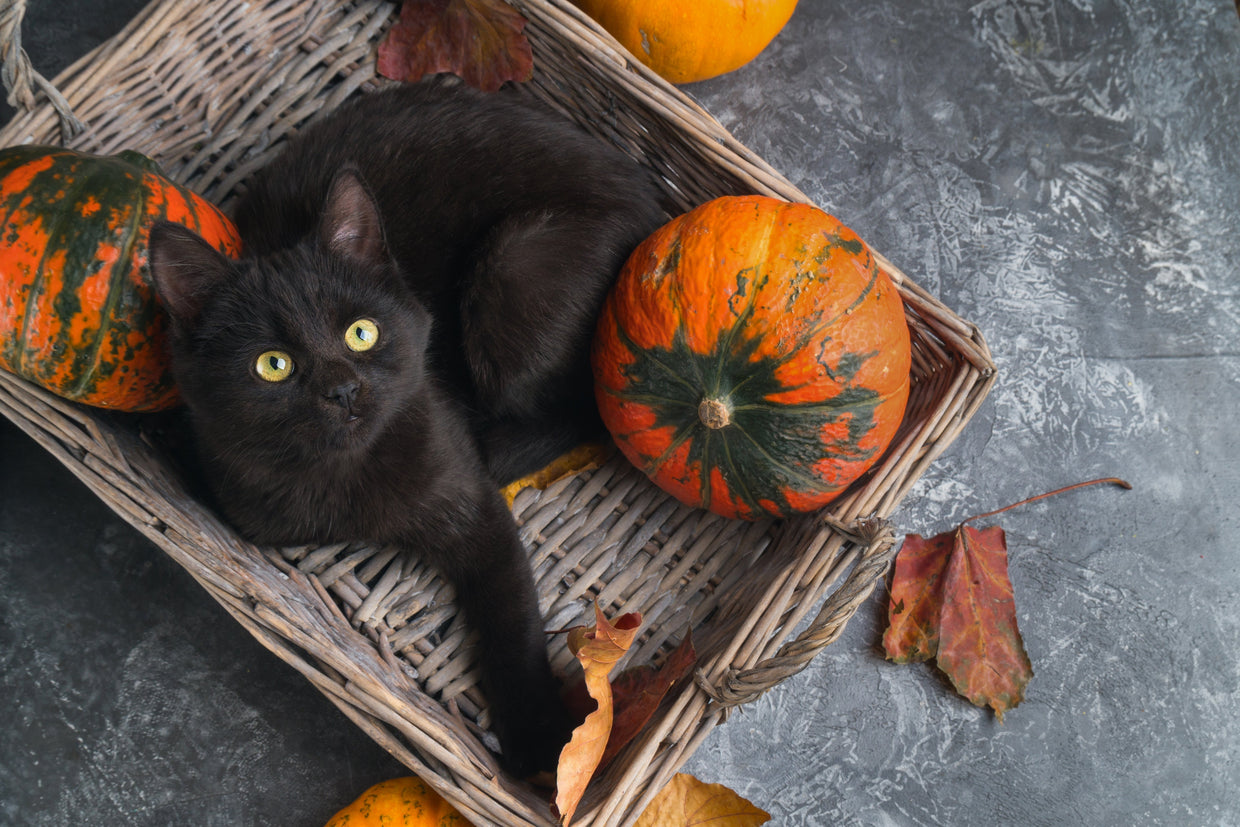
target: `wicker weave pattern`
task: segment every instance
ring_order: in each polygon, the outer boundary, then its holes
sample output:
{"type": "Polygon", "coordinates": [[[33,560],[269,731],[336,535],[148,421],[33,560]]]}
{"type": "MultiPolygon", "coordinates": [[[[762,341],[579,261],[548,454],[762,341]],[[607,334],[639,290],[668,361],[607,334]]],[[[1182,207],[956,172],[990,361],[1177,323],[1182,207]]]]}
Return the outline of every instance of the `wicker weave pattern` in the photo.
{"type": "MultiPolygon", "coordinates": [[[[953,440],[980,405],[993,381],[993,364],[981,335],[880,257],[880,264],[899,285],[913,334],[913,391],[905,421],[886,459],[827,512],[787,522],[734,523],[679,505],[617,456],[600,468],[518,496],[513,510],[530,548],[549,628],[561,628],[590,618],[594,599],[609,612],[641,610],[646,620],[632,662],[655,660],[691,628],[701,659],[696,680],[670,697],[648,729],[593,786],[574,823],[588,825],[629,824],[734,704],[753,699],[796,672],[836,637],[886,569],[895,540],[880,518],[889,515],[929,463],[953,440]]],[[[391,549],[358,545],[260,550],[242,541],[190,496],[158,447],[133,420],[74,407],[0,371],[0,409],[69,467],[117,511],[191,572],[226,609],[272,651],[299,670],[369,734],[479,823],[551,825],[546,803],[527,787],[502,776],[482,744],[487,712],[474,686],[470,635],[455,613],[450,589],[423,566],[391,549]]],[[[207,3],[157,0],[114,39],[69,68],[55,83],[86,129],[69,138],[52,104],[41,104],[0,131],[0,146],[35,140],[106,154],[133,147],[155,158],[169,174],[224,205],[291,131],[360,89],[375,87],[374,49],[397,6],[375,0],[279,0],[207,3]]],[[[801,201],[809,200],[682,94],[649,73],[565,0],[513,0],[528,18],[537,71],[526,90],[659,171],[672,198],[684,208],[722,194],[758,192],[801,201]]],[[[565,669],[571,658],[558,638],[552,642],[553,665],[565,669]]]]}

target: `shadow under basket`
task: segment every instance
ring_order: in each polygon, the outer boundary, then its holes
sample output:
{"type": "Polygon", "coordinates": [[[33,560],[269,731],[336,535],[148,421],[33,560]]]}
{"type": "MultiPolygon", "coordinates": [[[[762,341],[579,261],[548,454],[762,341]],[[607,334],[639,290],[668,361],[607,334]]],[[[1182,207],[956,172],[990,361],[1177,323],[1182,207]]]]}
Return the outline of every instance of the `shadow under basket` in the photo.
{"type": "MultiPolygon", "coordinates": [[[[800,670],[835,637],[884,575],[894,550],[894,533],[883,523],[932,460],[948,446],[979,407],[994,380],[994,365],[980,332],[939,303],[879,256],[903,296],[913,342],[912,394],[904,422],[885,458],[843,497],[820,513],[780,522],[740,523],[681,506],[617,454],[601,467],[517,496],[513,510],[529,548],[548,629],[592,622],[594,600],[609,615],[638,610],[645,620],[628,662],[658,662],[691,630],[700,657],[695,678],[674,688],[644,732],[592,784],[573,824],[629,825],[733,706],[753,699],[800,670]]],[[[545,794],[502,774],[486,745],[486,705],[475,686],[471,635],[456,614],[450,589],[416,561],[391,549],[357,544],[271,550],[247,544],[190,494],[164,449],[141,428],[142,420],[66,403],[11,375],[0,371],[0,410],[85,481],[111,507],[189,571],[258,640],[311,681],[352,720],[477,824],[554,825],[545,794]]],[[[53,82],[82,125],[80,132],[49,103],[35,105],[0,132],[0,145],[45,142],[101,154],[135,148],[155,159],[168,175],[227,208],[236,190],[302,124],[351,95],[385,83],[375,75],[375,48],[398,10],[391,2],[157,0],[118,35],[72,66],[53,82]]],[[[653,75],[565,0],[511,0],[527,18],[536,72],[521,88],[659,172],[670,198],[685,209],[720,195],[759,193],[801,202],[809,199],[733,138],[690,98],[653,75]]],[[[562,634],[549,639],[554,668],[568,675],[572,660],[562,634]]]]}

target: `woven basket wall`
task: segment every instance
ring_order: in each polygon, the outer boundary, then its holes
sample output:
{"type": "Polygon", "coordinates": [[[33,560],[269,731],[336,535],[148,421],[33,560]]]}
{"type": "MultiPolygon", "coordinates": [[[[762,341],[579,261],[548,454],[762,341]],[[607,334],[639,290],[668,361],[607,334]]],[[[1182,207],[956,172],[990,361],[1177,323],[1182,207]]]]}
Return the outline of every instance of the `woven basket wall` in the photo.
{"type": "MultiPolygon", "coordinates": [[[[781,523],[734,523],[681,506],[617,456],[603,467],[518,496],[513,509],[529,547],[549,629],[591,621],[595,599],[609,615],[640,610],[646,621],[630,662],[657,661],[691,629],[700,658],[697,679],[674,690],[649,727],[592,786],[574,824],[630,824],[733,705],[751,700],[797,671],[834,638],[886,571],[894,545],[892,531],[865,519],[889,516],[927,465],[955,438],[994,383],[994,367],[981,334],[879,257],[903,295],[914,342],[913,391],[903,427],[882,463],[824,513],[781,523]]],[[[113,508],[181,564],[264,645],[307,677],[366,732],[479,824],[553,825],[545,796],[501,774],[485,744],[486,706],[474,686],[470,636],[456,615],[451,594],[432,572],[390,549],[357,545],[287,549],[255,549],[195,501],[141,420],[68,404],[0,370],[0,410],[63,462],[113,508]]],[[[55,143],[106,155],[130,147],[154,157],[168,174],[224,206],[292,130],[361,89],[376,87],[375,48],[398,8],[392,2],[322,0],[156,0],[122,32],[53,81],[85,128],[72,137],[50,104],[39,104],[0,131],[0,144],[55,143]]],[[[526,16],[537,69],[524,89],[660,172],[674,200],[686,208],[719,195],[756,192],[804,202],[809,199],[733,138],[693,101],[649,73],[565,0],[511,0],[526,16]]],[[[551,641],[553,666],[565,673],[572,664],[561,637],[551,641]]]]}

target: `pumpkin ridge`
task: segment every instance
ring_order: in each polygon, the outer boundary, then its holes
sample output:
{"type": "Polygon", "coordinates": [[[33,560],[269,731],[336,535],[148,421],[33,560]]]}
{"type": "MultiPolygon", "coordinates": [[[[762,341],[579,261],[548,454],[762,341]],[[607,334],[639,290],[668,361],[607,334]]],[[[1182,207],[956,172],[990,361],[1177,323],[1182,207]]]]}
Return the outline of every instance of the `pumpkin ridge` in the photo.
{"type": "MultiPolygon", "coordinates": [[[[736,317],[724,336],[717,340],[716,346],[726,345],[725,352],[729,351],[735,336],[743,333],[744,322],[752,317],[760,290],[770,282],[769,274],[759,272],[758,265],[754,264],[737,271],[736,280],[739,293],[747,298],[746,306],[738,314],[733,304],[736,294],[728,300],[729,309],[735,313],[736,317]],[[749,283],[750,288],[747,294],[744,292],[746,285],[741,284],[741,279],[745,273],[752,273],[752,279],[749,283]]],[[[768,254],[777,216],[773,216],[761,226],[761,235],[752,242],[753,261],[765,261],[768,254]]]]}
{"type": "Polygon", "coordinates": [[[653,473],[658,467],[663,465],[672,454],[692,436],[695,428],[694,423],[690,422],[680,424],[668,445],[657,458],[648,458],[643,468],[646,473],[653,473]]]}
{"type": "MultiPolygon", "coordinates": [[[[871,389],[862,387],[847,387],[833,398],[847,397],[849,401],[829,411],[837,415],[828,417],[830,422],[839,422],[843,414],[852,412],[869,413],[863,426],[863,417],[854,415],[848,422],[849,440],[841,442],[837,440],[833,444],[842,451],[850,454],[860,460],[866,459],[873,455],[873,450],[859,450],[856,445],[870,429],[876,409],[882,401],[877,393],[871,389]]],[[[790,403],[787,407],[793,407],[804,403],[790,403]]],[[[782,411],[774,416],[782,415],[782,411]]]]}
{"type": "Polygon", "coordinates": [[[605,387],[604,392],[613,397],[623,401],[646,405],[653,403],[690,409],[696,407],[682,399],[646,393],[628,393],[624,391],[605,387]]]}
{"type": "Polygon", "coordinates": [[[892,397],[875,395],[854,401],[850,400],[841,405],[832,403],[850,391],[860,391],[864,389],[848,388],[830,399],[819,403],[785,403],[776,408],[755,404],[737,405],[733,410],[738,412],[749,411],[758,411],[764,414],[777,417],[788,416],[798,416],[806,414],[824,414],[845,413],[873,408],[892,397]]]}
{"type": "MultiPolygon", "coordinates": [[[[846,317],[863,304],[880,281],[881,271],[867,248],[862,244],[862,248],[865,252],[868,264],[869,280],[859,292],[856,298],[845,308],[835,315],[826,320],[821,318],[806,333],[802,338],[805,342],[811,341],[820,336],[823,332],[840,323],[842,319],[846,317]]],[[[852,244],[835,236],[830,243],[823,249],[828,250],[840,247],[847,251],[853,248],[852,244]]]]}
{"type": "MultiPolygon", "coordinates": [[[[792,348],[787,348],[788,352],[778,356],[765,356],[761,358],[772,363],[771,373],[772,374],[794,354],[813,340],[813,335],[803,335],[798,338],[792,348]]],[[[753,380],[763,376],[759,371],[753,371],[730,387],[729,396],[734,397],[747,384],[753,380]]],[[[750,339],[747,348],[736,356],[750,361],[760,344],[758,339],[750,339]]],[[[797,390],[806,386],[802,385],[794,388],[780,388],[780,393],[797,390]]],[[[737,406],[737,410],[743,407],[749,408],[753,406],[737,406]]]]}
{"type": "MultiPolygon", "coordinates": [[[[743,329],[752,318],[756,305],[757,295],[761,288],[770,282],[767,274],[758,275],[755,266],[741,270],[737,274],[738,284],[743,272],[754,271],[754,277],[746,306],[736,317],[732,324],[717,340],[713,351],[710,355],[714,356],[714,394],[720,394],[720,379],[729,360],[733,358],[734,339],[743,333],[743,329]]],[[[745,341],[745,358],[751,358],[757,347],[757,343],[750,339],[745,341]]],[[[749,379],[747,378],[730,386],[728,393],[729,397],[749,379]]]]}
{"type": "MultiPolygon", "coordinates": [[[[611,311],[616,323],[616,334],[627,350],[637,358],[628,365],[622,366],[621,371],[629,378],[629,368],[641,361],[646,360],[663,371],[670,378],[674,380],[693,396],[699,395],[699,391],[670,366],[657,359],[652,353],[651,349],[642,348],[633,341],[618,318],[618,311],[613,303],[611,311]]],[[[679,344],[687,350],[687,345],[682,324],[673,336],[673,346],[679,344]]],[[[630,398],[619,390],[608,389],[608,392],[622,399],[630,398]]],[[[667,353],[674,355],[675,350],[668,350],[667,353]]],[[[699,378],[704,380],[699,371],[699,378]]]]}
{"type": "MultiPolygon", "coordinates": [[[[59,245],[49,243],[43,247],[24,307],[20,339],[23,346],[15,353],[15,366],[20,374],[27,374],[32,370],[27,361],[34,353],[30,344],[31,329],[37,318],[37,298],[45,288],[49,277],[47,263],[50,256],[60,249],[59,245]]],[[[77,174],[78,168],[78,159],[70,156],[67,162],[71,164],[69,171],[73,189],[65,192],[66,197],[71,192],[80,192],[85,186],[77,174]]],[[[36,174],[31,180],[30,188],[38,192],[36,185],[41,185],[43,176],[49,176],[53,182],[61,172],[54,164],[36,174]]],[[[53,221],[45,222],[49,242],[59,232],[62,225],[68,218],[64,211],[60,211],[53,221]]],[[[58,206],[68,199],[63,198],[56,202],[58,206]]]]}
{"type": "MultiPolygon", "coordinates": [[[[821,342],[817,362],[830,380],[841,387],[840,392],[831,397],[808,402],[779,400],[779,411],[817,411],[827,413],[834,409],[838,400],[846,393],[855,389],[856,376],[867,361],[877,356],[880,351],[859,352],[843,351],[837,360],[837,370],[832,370],[823,352],[830,343],[829,337],[821,342]]],[[[798,385],[782,386],[757,398],[763,403],[775,401],[771,396],[784,397],[815,386],[812,380],[798,385]]],[[[736,406],[737,410],[758,409],[766,410],[766,404],[748,403],[736,406]]],[[[746,382],[753,378],[759,378],[755,374],[738,383],[733,390],[738,389],[746,382]]],[[[851,407],[853,403],[849,400],[841,408],[851,407]]],[[[779,362],[773,370],[778,370],[779,362]]]]}
{"type": "Polygon", "coordinates": [[[765,447],[743,428],[738,428],[738,432],[745,437],[764,458],[768,460],[771,466],[783,472],[788,479],[797,481],[821,493],[839,490],[841,486],[825,483],[821,478],[789,465],[771,454],[765,447]]]}
{"type": "MultiPolygon", "coordinates": [[[[743,323],[752,317],[758,292],[769,282],[769,274],[759,273],[756,265],[743,268],[736,272],[735,279],[738,291],[729,298],[728,305],[735,317],[728,329],[717,342],[730,348],[733,339],[743,331],[743,323]],[[738,297],[746,298],[745,305],[738,313],[735,302],[738,297]],[[751,278],[745,279],[745,273],[753,274],[751,278]]],[[[763,242],[764,250],[769,239],[769,231],[763,242]]]]}
{"type": "MultiPolygon", "coordinates": [[[[708,369],[697,360],[690,358],[689,364],[697,384],[683,379],[669,366],[657,360],[653,360],[656,364],[682,383],[692,398],[700,399],[701,389],[707,387],[708,369]]],[[[673,335],[673,349],[667,352],[676,355],[675,348],[680,347],[686,353],[693,354],[688,338],[688,332],[683,322],[677,328],[673,335]]]]}
{"type": "MultiPolygon", "coordinates": [[[[830,443],[836,454],[849,463],[864,462],[875,455],[875,448],[861,449],[858,443],[871,429],[878,404],[878,394],[867,388],[850,387],[841,391],[835,398],[846,397],[855,401],[824,412],[830,416],[812,416],[816,411],[808,411],[812,433],[821,440],[823,428],[828,424],[840,422],[846,413],[855,413],[847,421],[847,435],[830,443]]],[[[812,487],[823,493],[840,490],[841,486],[826,483],[817,475],[804,476],[808,472],[794,470],[803,464],[793,456],[780,452],[774,452],[767,447],[768,443],[753,433],[755,423],[765,425],[759,430],[780,434],[785,432],[779,421],[806,417],[806,410],[783,411],[783,405],[776,409],[753,406],[756,418],[741,416],[737,418],[738,430],[770,467],[778,469],[785,479],[810,481],[812,487]]],[[[745,414],[737,408],[737,413],[745,414]]]]}
{"type": "MultiPolygon", "coordinates": [[[[721,436],[724,447],[724,453],[730,473],[729,480],[733,481],[729,486],[729,491],[734,501],[740,500],[754,512],[761,512],[763,509],[747,483],[746,478],[733,455],[730,442],[725,436],[721,436]],[[740,492],[733,490],[733,484],[738,488],[740,492]]],[[[741,429],[741,433],[749,439],[749,435],[741,429]]],[[[708,504],[703,506],[709,508],[708,504]]]]}
{"type": "MultiPolygon", "coordinates": [[[[709,509],[711,504],[712,484],[710,471],[711,467],[709,460],[711,443],[714,432],[707,428],[700,442],[701,450],[695,452],[691,445],[689,458],[691,463],[696,452],[699,465],[702,471],[699,475],[699,484],[702,507],[709,509]]],[[[696,426],[691,428],[696,431],[696,426]]]]}
{"type": "MultiPolygon", "coordinates": [[[[778,361],[781,363],[816,339],[822,340],[822,347],[826,346],[832,338],[823,336],[823,331],[839,323],[840,319],[846,316],[863,303],[879,280],[881,274],[875,261],[870,256],[870,279],[852,303],[837,315],[825,321],[820,318],[818,322],[801,333],[791,347],[786,348],[787,353],[778,361]]],[[[853,245],[837,237],[828,245],[828,249],[839,246],[852,251],[853,245]]],[[[746,377],[732,386],[731,393],[735,393],[758,374],[754,373],[746,377]]],[[[862,362],[876,355],[877,350],[862,354],[855,354],[862,362]]],[[[832,380],[840,381],[840,377],[821,361],[832,380]]],[[[796,390],[798,388],[781,388],[780,393],[796,390]]],[[[851,381],[852,377],[850,374],[844,381],[851,381]]],[[[756,349],[756,342],[749,355],[756,349]]],[[[763,285],[768,280],[764,276],[763,285]]]]}
{"type": "MultiPolygon", "coordinates": [[[[868,249],[863,247],[868,262],[869,280],[852,303],[827,323],[818,325],[817,330],[820,330],[827,326],[838,323],[840,319],[850,314],[865,301],[879,282],[881,273],[876,262],[868,249]]],[[[845,242],[840,240],[833,243],[833,245],[843,246],[848,249],[845,242]]]]}
{"type": "MultiPolygon", "coordinates": [[[[731,345],[731,330],[722,332],[710,354],[705,354],[702,358],[712,357],[712,365],[715,369],[715,386],[712,392],[716,398],[724,395],[730,400],[735,399],[742,388],[751,381],[764,375],[760,369],[748,369],[742,378],[730,384],[725,392],[721,392],[722,384],[720,380],[725,373],[736,373],[727,369],[730,365],[743,364],[752,368],[754,356],[760,346],[760,340],[753,338],[746,338],[737,346],[731,345]]],[[[784,360],[771,356],[764,356],[759,358],[758,364],[771,363],[771,375],[784,360]]],[[[748,323],[755,306],[751,305],[747,310],[747,316],[738,322],[748,323]]]]}
{"type": "MultiPolygon", "coordinates": [[[[108,336],[108,325],[102,322],[91,342],[81,354],[82,363],[90,366],[81,372],[80,378],[71,391],[75,396],[83,394],[99,377],[100,360],[103,352],[104,339],[108,336]]],[[[142,209],[135,205],[128,229],[124,236],[124,244],[120,251],[120,256],[112,266],[122,267],[131,260],[132,253],[140,234],[141,225],[145,217],[142,209]]],[[[100,308],[100,319],[105,320],[111,317],[119,302],[126,286],[126,278],[114,278],[110,280],[108,295],[100,308]]]]}

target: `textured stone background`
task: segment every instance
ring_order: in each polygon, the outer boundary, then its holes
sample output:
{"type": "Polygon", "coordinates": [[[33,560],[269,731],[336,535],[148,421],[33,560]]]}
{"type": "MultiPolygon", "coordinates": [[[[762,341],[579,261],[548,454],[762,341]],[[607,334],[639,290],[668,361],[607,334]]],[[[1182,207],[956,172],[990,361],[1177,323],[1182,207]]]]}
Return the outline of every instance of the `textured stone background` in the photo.
{"type": "MultiPolygon", "coordinates": [[[[985,331],[1000,370],[1000,383],[967,432],[918,484],[896,517],[899,530],[932,535],[966,517],[1072,481],[1119,474],[1135,490],[1089,489],[1004,514],[1020,623],[1036,673],[1025,700],[1002,724],[956,697],[931,666],[890,666],[879,651],[884,608],[879,594],[857,615],[843,636],[807,669],[717,729],[686,769],[730,786],[773,813],[775,824],[954,825],[1227,825],[1240,823],[1240,619],[1237,509],[1240,504],[1240,350],[1240,21],[1231,0],[875,0],[857,4],[803,0],[788,27],[758,60],[736,73],[686,88],[743,141],[912,276],[985,331]]],[[[405,772],[304,681],[258,646],[171,561],[124,525],[8,422],[0,424],[0,762],[0,824],[316,825],[370,783],[405,772]]],[[[131,0],[30,0],[26,46],[49,76],[122,25],[142,4],[131,0]]]]}

